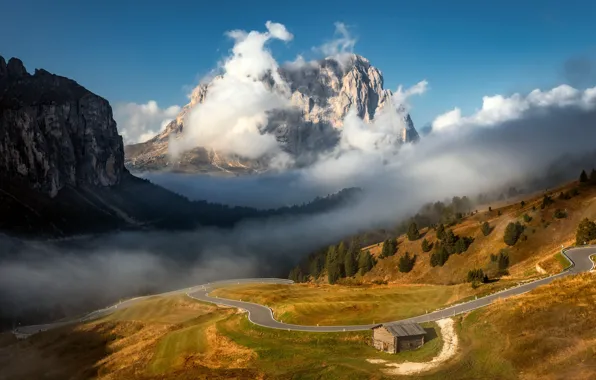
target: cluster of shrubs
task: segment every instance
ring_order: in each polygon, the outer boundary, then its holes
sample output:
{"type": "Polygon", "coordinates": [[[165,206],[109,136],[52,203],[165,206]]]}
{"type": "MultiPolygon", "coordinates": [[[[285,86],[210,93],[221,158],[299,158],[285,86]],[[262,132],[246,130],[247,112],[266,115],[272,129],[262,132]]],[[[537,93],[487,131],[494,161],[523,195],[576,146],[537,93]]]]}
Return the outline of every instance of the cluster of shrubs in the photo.
{"type": "Polygon", "coordinates": [[[509,223],[505,230],[504,237],[504,241],[507,245],[511,246],[515,245],[521,236],[524,231],[525,227],[519,222],[509,223]]]}
{"type": "Polygon", "coordinates": [[[509,253],[507,249],[501,249],[497,255],[495,255],[491,254],[490,259],[492,265],[495,265],[499,273],[504,274],[507,272],[507,268],[509,267],[510,261],[509,253]]]}
{"type": "Polygon", "coordinates": [[[484,272],[482,269],[473,269],[468,272],[467,277],[467,282],[486,283],[489,281],[488,277],[484,272]]]}
{"type": "Polygon", "coordinates": [[[445,230],[444,226],[441,223],[437,228],[436,235],[439,241],[435,246],[435,252],[431,253],[430,262],[432,266],[443,266],[447,261],[450,255],[455,254],[460,254],[466,251],[474,240],[470,237],[460,237],[454,234],[451,229],[445,230]]]}

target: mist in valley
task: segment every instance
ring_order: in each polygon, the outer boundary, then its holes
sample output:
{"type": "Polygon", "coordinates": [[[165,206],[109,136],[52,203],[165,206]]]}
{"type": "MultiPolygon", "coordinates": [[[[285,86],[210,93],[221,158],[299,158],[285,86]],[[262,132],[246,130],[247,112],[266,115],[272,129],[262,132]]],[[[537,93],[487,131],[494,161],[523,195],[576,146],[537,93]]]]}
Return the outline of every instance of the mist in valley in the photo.
{"type": "MultiPolygon", "coordinates": [[[[192,149],[200,140],[216,147],[228,146],[235,153],[266,158],[275,164],[272,170],[261,176],[229,178],[172,174],[142,174],[152,181],[188,197],[233,205],[270,208],[303,203],[348,187],[360,187],[364,194],[351,205],[320,214],[243,221],[231,229],[202,228],[186,232],[124,232],[101,236],[50,242],[22,241],[0,235],[0,317],[7,323],[15,319],[26,323],[25,314],[43,316],[45,320],[104,306],[120,298],[175,289],[220,279],[263,276],[286,276],[289,268],[311,251],[356,233],[372,229],[389,227],[415,213],[424,203],[465,195],[475,199],[476,195],[513,185],[522,189],[577,177],[581,168],[591,169],[596,133],[596,88],[578,89],[565,85],[527,94],[486,96],[476,113],[464,116],[458,108],[436,117],[429,132],[416,144],[395,144],[394,135],[405,126],[396,113],[397,106],[409,107],[409,98],[431,90],[425,81],[407,89],[398,88],[392,101],[393,107],[384,108],[371,124],[364,123],[353,110],[346,116],[338,145],[331,151],[320,153],[313,165],[295,170],[279,142],[260,136],[259,124],[269,109],[263,105],[280,94],[256,92],[263,98],[243,103],[244,97],[255,97],[254,82],[241,82],[244,90],[237,93],[237,102],[253,105],[253,109],[243,107],[240,114],[218,119],[220,97],[203,108],[200,104],[190,117],[189,133],[175,149],[192,149]],[[235,128],[226,129],[221,123],[235,124],[239,119],[254,121],[238,134],[235,128]],[[209,128],[191,120],[210,120],[209,128]],[[206,141],[195,136],[211,136],[206,141]]],[[[243,53],[239,59],[232,51],[222,74],[232,76],[222,84],[222,92],[241,81],[236,72],[258,77],[262,72],[279,67],[268,50],[267,41],[272,38],[288,40],[291,35],[282,24],[267,24],[268,32],[234,33],[235,50],[243,53]],[[243,66],[243,59],[250,59],[263,65],[243,66]],[[260,42],[243,45],[251,35],[260,42]]],[[[353,45],[336,45],[335,54],[350,54],[353,45]]],[[[278,87],[284,87],[282,78],[275,78],[278,87]]],[[[294,65],[314,63],[297,60],[294,65]]]]}

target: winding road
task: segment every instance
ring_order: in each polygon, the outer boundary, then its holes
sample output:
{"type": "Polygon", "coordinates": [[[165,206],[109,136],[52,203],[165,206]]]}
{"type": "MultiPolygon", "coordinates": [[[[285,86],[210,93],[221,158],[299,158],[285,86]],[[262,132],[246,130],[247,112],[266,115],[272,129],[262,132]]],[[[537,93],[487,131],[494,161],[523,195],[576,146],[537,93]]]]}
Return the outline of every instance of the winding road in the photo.
{"type": "MultiPolygon", "coordinates": [[[[243,309],[247,311],[249,320],[253,323],[264,327],[277,329],[312,332],[334,332],[367,330],[378,324],[337,326],[312,326],[288,324],[275,320],[272,311],[269,307],[258,304],[209,296],[209,292],[215,288],[237,284],[261,283],[280,284],[293,284],[291,280],[271,278],[252,278],[250,279],[224,280],[159,294],[153,296],[163,296],[179,294],[186,294],[190,297],[201,301],[243,309]]],[[[572,263],[570,267],[558,274],[523,284],[480,298],[452,306],[426,314],[393,322],[414,322],[418,323],[434,321],[464,313],[486,306],[496,300],[522,294],[530,291],[539,286],[547,284],[558,278],[593,270],[595,265],[591,260],[589,256],[596,254],[596,246],[565,248],[562,252],[572,263]]],[[[119,309],[127,308],[142,300],[152,296],[145,296],[127,300],[107,308],[95,311],[79,319],[54,323],[21,327],[14,330],[15,335],[24,337],[39,332],[73,323],[83,322],[105,316],[119,309]]]]}

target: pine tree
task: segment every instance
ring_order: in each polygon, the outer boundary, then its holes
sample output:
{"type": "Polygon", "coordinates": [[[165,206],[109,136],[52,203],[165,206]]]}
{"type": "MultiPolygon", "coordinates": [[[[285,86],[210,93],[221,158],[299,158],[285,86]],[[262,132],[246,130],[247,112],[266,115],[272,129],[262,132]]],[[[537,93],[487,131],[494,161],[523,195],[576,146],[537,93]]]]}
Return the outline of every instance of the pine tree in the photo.
{"type": "Polygon", "coordinates": [[[484,236],[488,236],[490,234],[491,230],[491,228],[488,222],[485,221],[482,225],[481,228],[481,230],[484,236]]]}
{"type": "Polygon", "coordinates": [[[586,170],[582,170],[582,171],[579,178],[579,182],[582,183],[586,183],[588,181],[588,177],[586,172],[584,171],[586,170]]]}
{"type": "Polygon", "coordinates": [[[518,222],[514,223],[509,223],[506,228],[505,230],[504,237],[504,241],[507,245],[512,246],[517,242],[522,233],[524,229],[522,225],[518,222]]]}
{"type": "Polygon", "coordinates": [[[350,249],[345,256],[344,265],[345,275],[346,277],[350,277],[354,276],[357,271],[357,264],[355,261],[355,256],[354,256],[352,251],[350,249]]]}
{"type": "Polygon", "coordinates": [[[339,263],[338,258],[339,260],[337,249],[335,246],[330,246],[326,258],[326,266],[328,274],[328,281],[330,284],[334,284],[338,281],[341,276],[339,263]]]}
{"type": "Polygon", "coordinates": [[[411,257],[407,251],[399,260],[398,264],[398,268],[400,272],[406,273],[410,272],[413,268],[416,260],[416,255],[412,256],[411,257]]]}
{"type": "Polygon", "coordinates": [[[413,221],[412,221],[409,226],[407,234],[407,236],[410,241],[414,241],[419,239],[420,237],[420,233],[415,222],[413,221]]]}
{"type": "Polygon", "coordinates": [[[341,241],[338,246],[337,249],[338,258],[337,259],[339,270],[339,276],[341,277],[345,277],[345,269],[344,267],[345,257],[347,253],[347,247],[345,242],[341,241]]]}
{"type": "Polygon", "coordinates": [[[509,265],[509,255],[505,251],[501,250],[497,261],[498,263],[498,267],[500,271],[504,271],[509,265]]]}
{"type": "Polygon", "coordinates": [[[311,261],[310,266],[310,273],[314,280],[316,280],[319,276],[322,270],[323,265],[321,261],[320,256],[317,256],[311,261]]]}
{"type": "Polygon", "coordinates": [[[460,254],[466,251],[467,249],[467,247],[466,242],[464,238],[459,238],[454,245],[454,251],[459,254],[460,254]]]}
{"type": "Polygon", "coordinates": [[[363,275],[371,270],[374,266],[374,260],[368,249],[367,251],[361,252],[359,256],[358,265],[360,274],[363,275]]]}
{"type": "Polygon", "coordinates": [[[436,266],[443,266],[447,261],[450,255],[448,251],[444,247],[440,247],[439,249],[434,252],[431,256],[431,266],[435,267],[436,266]]]}
{"type": "Polygon", "coordinates": [[[383,245],[381,253],[379,257],[384,258],[389,257],[395,255],[395,254],[397,250],[397,243],[396,239],[395,239],[389,238],[391,239],[386,239],[383,243],[383,245]]]}
{"type": "Polygon", "coordinates": [[[589,182],[593,184],[595,184],[596,182],[596,170],[593,168],[591,171],[589,178],[589,182]]]}
{"type": "Polygon", "coordinates": [[[579,224],[576,233],[576,245],[582,245],[596,239],[596,223],[595,223],[587,218],[584,218],[579,224]]]}
{"type": "Polygon", "coordinates": [[[441,223],[440,223],[437,228],[436,235],[437,239],[442,240],[444,239],[445,232],[445,228],[443,224],[441,223]]]}
{"type": "Polygon", "coordinates": [[[431,248],[432,250],[432,246],[428,241],[425,237],[425,239],[423,239],[421,246],[423,252],[430,252],[431,248]]]}

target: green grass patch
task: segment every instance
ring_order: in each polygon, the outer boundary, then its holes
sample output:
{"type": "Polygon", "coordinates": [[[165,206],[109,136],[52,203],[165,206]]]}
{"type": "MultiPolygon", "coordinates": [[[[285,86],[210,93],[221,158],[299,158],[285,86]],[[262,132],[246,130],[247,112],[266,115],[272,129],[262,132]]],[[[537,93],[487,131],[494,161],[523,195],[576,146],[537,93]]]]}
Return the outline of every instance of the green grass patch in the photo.
{"type": "Polygon", "coordinates": [[[564,269],[565,269],[571,265],[571,263],[561,252],[557,252],[559,253],[555,254],[555,258],[563,270],[564,269]]]}

